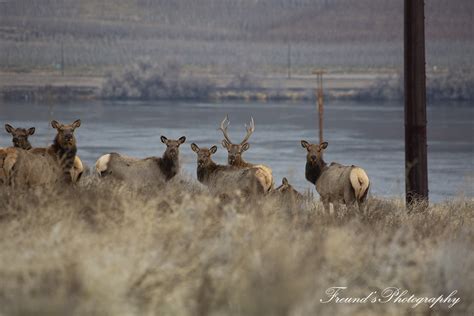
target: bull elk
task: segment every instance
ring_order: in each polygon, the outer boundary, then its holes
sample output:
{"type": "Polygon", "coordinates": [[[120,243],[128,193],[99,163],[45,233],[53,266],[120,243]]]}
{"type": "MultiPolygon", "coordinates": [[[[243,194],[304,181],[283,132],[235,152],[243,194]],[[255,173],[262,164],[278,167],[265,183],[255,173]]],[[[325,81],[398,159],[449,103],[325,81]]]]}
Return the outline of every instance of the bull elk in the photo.
{"type": "Polygon", "coordinates": [[[369,179],[365,171],[361,168],[353,165],[347,166],[332,162],[330,165],[327,165],[323,158],[323,152],[328,146],[327,141],[320,144],[311,144],[302,139],[301,144],[307,151],[307,160],[305,170],[305,176],[307,180],[315,185],[325,209],[328,213],[330,204],[332,202],[336,211],[339,207],[340,203],[345,204],[349,207],[356,205],[361,209],[366,199],[370,185],[369,179]]]}
{"type": "MultiPolygon", "coordinates": [[[[5,124],[5,128],[7,132],[12,135],[12,141],[15,148],[21,148],[27,150],[32,149],[32,145],[29,141],[28,137],[34,134],[35,130],[35,126],[28,129],[22,128],[15,128],[9,124],[5,124]]],[[[84,170],[82,162],[80,158],[76,155],[74,159],[74,163],[72,168],[70,172],[72,180],[75,183],[79,181],[82,175],[84,170]]]]}
{"type": "Polygon", "coordinates": [[[243,140],[239,144],[235,144],[231,141],[227,130],[230,123],[227,115],[220,125],[219,130],[222,131],[224,138],[222,141],[222,146],[227,150],[228,154],[228,164],[235,167],[242,169],[247,168],[253,168],[257,169],[256,173],[259,178],[259,181],[263,184],[265,193],[273,189],[273,181],[272,170],[268,167],[262,164],[255,164],[249,163],[244,160],[242,156],[243,153],[248,150],[250,146],[248,142],[249,138],[253,133],[255,129],[255,124],[253,118],[252,118],[249,126],[245,125],[246,129],[246,134],[243,140]]]}
{"type": "Polygon", "coordinates": [[[162,157],[150,157],[142,159],[129,157],[116,153],[105,154],[98,159],[96,163],[96,170],[99,176],[127,182],[138,185],[155,181],[162,183],[170,180],[178,173],[180,165],[179,162],[179,146],[185,142],[186,138],[183,136],[176,140],[167,139],[165,136],[161,136],[161,142],[166,145],[166,149],[162,157]]]}
{"type": "Polygon", "coordinates": [[[259,168],[246,168],[244,169],[229,165],[218,165],[213,161],[211,156],[217,152],[217,146],[213,146],[210,148],[201,148],[196,144],[192,142],[191,148],[197,155],[197,175],[198,181],[208,186],[211,191],[218,191],[226,190],[227,192],[232,191],[239,190],[247,196],[254,194],[263,194],[265,189],[266,184],[261,182],[262,178],[258,176],[259,168]]]}
{"type": "Polygon", "coordinates": [[[33,148],[29,150],[25,150],[21,148],[8,148],[2,151],[2,171],[4,182],[14,185],[22,185],[31,186],[48,184],[61,182],[72,183],[71,173],[77,150],[76,142],[73,131],[81,125],[80,119],[69,125],[65,125],[53,120],[50,125],[57,131],[53,144],[46,148],[33,148]]]}

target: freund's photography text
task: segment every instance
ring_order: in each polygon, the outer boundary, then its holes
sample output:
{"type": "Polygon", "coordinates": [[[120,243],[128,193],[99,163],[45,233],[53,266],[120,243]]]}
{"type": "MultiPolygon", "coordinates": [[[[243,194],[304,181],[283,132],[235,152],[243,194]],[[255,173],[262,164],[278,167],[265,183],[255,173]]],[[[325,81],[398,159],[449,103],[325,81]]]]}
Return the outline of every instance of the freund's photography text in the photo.
{"type": "Polygon", "coordinates": [[[442,294],[437,296],[419,296],[411,293],[407,290],[395,287],[388,287],[380,291],[372,291],[365,296],[357,297],[344,295],[344,293],[347,289],[347,287],[331,287],[325,290],[326,297],[320,299],[320,302],[324,304],[332,303],[341,304],[373,304],[377,303],[384,304],[390,303],[397,304],[411,304],[413,309],[422,304],[427,304],[429,308],[433,308],[439,304],[447,304],[447,308],[452,308],[462,300],[455,295],[459,292],[455,289],[447,295],[442,294]]]}

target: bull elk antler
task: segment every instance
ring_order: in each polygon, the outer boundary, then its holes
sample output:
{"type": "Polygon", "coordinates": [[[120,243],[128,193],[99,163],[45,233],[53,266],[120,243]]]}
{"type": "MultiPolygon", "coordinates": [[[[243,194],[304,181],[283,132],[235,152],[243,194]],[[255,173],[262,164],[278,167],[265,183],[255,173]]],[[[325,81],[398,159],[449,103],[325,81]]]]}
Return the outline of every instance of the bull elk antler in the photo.
{"type": "Polygon", "coordinates": [[[246,123],[245,125],[246,131],[247,132],[246,135],[242,141],[241,144],[242,145],[247,142],[250,137],[253,133],[255,129],[255,126],[254,121],[252,116],[251,118],[250,124],[248,127],[246,123]]]}
{"type": "Polygon", "coordinates": [[[224,136],[225,140],[231,144],[232,144],[232,141],[231,141],[229,136],[227,132],[227,129],[230,123],[230,122],[227,114],[226,116],[223,121],[222,121],[218,130],[222,131],[224,136]]]}
{"type": "MultiPolygon", "coordinates": [[[[231,144],[232,144],[232,142],[229,137],[227,129],[230,124],[230,121],[227,114],[226,116],[223,121],[222,121],[218,130],[222,131],[224,136],[225,140],[231,144]]],[[[245,124],[246,132],[245,138],[241,141],[241,145],[245,144],[253,133],[255,129],[255,125],[253,117],[251,117],[250,125],[245,124]]]]}

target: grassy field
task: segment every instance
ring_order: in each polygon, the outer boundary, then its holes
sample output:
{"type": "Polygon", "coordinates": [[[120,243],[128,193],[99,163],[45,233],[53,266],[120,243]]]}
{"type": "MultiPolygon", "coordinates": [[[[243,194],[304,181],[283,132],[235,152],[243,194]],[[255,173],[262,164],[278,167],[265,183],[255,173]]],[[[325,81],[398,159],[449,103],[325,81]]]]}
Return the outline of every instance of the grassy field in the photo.
{"type": "Polygon", "coordinates": [[[424,209],[420,206],[408,213],[401,201],[370,198],[366,212],[359,215],[349,213],[325,214],[320,203],[307,192],[305,201],[297,203],[282,198],[268,197],[253,202],[235,198],[224,202],[210,195],[205,188],[191,180],[177,179],[164,188],[147,188],[135,190],[126,187],[102,184],[88,176],[76,188],[17,190],[0,187],[0,315],[448,315],[472,315],[474,311],[474,255],[471,248],[474,243],[474,201],[460,198],[424,209]],[[333,286],[348,286],[347,295],[360,296],[392,286],[402,288],[418,296],[445,296],[455,290],[461,301],[450,309],[444,304],[438,304],[431,311],[424,303],[413,309],[411,304],[321,304],[326,289],[333,286]]]}

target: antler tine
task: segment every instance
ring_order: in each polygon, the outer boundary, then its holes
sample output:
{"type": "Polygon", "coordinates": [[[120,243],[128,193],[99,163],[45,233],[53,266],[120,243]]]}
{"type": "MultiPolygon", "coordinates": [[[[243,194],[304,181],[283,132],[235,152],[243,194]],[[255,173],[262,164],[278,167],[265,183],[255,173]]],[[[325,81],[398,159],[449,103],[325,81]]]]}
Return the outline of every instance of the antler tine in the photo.
{"type": "Polygon", "coordinates": [[[247,133],[246,134],[246,135],[242,141],[241,143],[242,145],[247,142],[250,137],[253,133],[255,129],[255,125],[253,117],[251,117],[250,125],[248,127],[246,123],[245,125],[247,133]]]}
{"type": "Polygon", "coordinates": [[[230,121],[228,117],[228,115],[226,115],[226,116],[222,122],[221,123],[219,128],[217,129],[223,132],[223,135],[225,139],[226,140],[230,143],[232,143],[229,136],[227,132],[227,129],[230,123],[230,121]]]}

